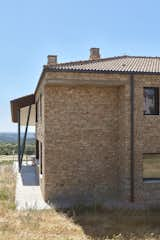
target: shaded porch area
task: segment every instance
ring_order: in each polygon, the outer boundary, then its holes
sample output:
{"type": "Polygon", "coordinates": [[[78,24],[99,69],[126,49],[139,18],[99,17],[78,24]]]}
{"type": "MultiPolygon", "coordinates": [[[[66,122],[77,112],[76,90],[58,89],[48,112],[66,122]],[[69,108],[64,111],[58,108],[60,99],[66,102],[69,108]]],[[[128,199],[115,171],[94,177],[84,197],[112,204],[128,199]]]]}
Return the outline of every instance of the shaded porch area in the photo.
{"type": "Polygon", "coordinates": [[[25,96],[11,101],[11,106],[12,122],[17,123],[18,133],[18,162],[14,162],[14,169],[16,173],[16,195],[15,197],[16,207],[18,210],[37,209],[46,209],[50,208],[48,204],[44,202],[42,195],[39,182],[39,164],[38,149],[36,145],[38,141],[35,141],[35,155],[30,156],[29,161],[24,161],[24,156],[26,145],[27,135],[29,126],[35,126],[36,118],[35,97],[32,93],[32,95],[25,96]],[[23,132],[21,131],[23,126],[23,132]]]}
{"type": "Polygon", "coordinates": [[[41,191],[39,184],[39,180],[37,172],[36,165],[32,165],[32,162],[27,163],[29,164],[23,164],[19,173],[18,168],[18,164],[16,163],[14,163],[14,169],[16,172],[16,190],[15,197],[16,209],[19,210],[26,210],[33,209],[38,210],[45,209],[49,209],[51,208],[43,199],[41,191]]]}

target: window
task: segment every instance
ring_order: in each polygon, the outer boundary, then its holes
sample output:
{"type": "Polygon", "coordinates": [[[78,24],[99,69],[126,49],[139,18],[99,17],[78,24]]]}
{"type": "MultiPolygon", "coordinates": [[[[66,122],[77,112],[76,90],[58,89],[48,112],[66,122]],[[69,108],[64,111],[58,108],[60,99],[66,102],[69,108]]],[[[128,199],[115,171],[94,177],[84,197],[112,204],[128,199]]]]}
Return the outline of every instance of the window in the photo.
{"type": "Polygon", "coordinates": [[[147,153],[143,154],[143,177],[145,181],[145,179],[148,180],[160,180],[160,153],[147,153]]]}
{"type": "Polygon", "coordinates": [[[40,106],[40,118],[42,121],[42,94],[40,94],[39,102],[40,106]]]}
{"type": "Polygon", "coordinates": [[[38,121],[38,102],[36,102],[36,124],[38,121]]]}
{"type": "Polygon", "coordinates": [[[36,140],[36,159],[40,160],[39,159],[39,142],[40,141],[36,140]]]}
{"type": "Polygon", "coordinates": [[[43,162],[42,164],[43,158],[43,146],[41,142],[40,143],[40,147],[39,145],[40,149],[40,174],[43,174],[43,162]]]}
{"type": "Polygon", "coordinates": [[[39,122],[40,119],[42,119],[42,96],[41,93],[36,103],[36,122],[39,122]]]}
{"type": "Polygon", "coordinates": [[[144,90],[144,114],[147,115],[158,115],[159,113],[159,88],[151,87],[145,87],[144,90]]]}

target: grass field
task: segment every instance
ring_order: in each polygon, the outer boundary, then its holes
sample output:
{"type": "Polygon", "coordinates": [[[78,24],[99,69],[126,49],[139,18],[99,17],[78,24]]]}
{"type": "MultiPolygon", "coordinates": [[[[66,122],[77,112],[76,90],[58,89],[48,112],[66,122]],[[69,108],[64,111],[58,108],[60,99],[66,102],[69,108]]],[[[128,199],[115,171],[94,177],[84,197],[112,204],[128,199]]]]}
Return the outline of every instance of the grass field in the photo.
{"type": "Polygon", "coordinates": [[[55,209],[38,211],[34,210],[26,211],[16,211],[14,202],[15,186],[15,177],[13,173],[11,164],[2,164],[0,167],[0,240],[77,240],[89,239],[93,240],[97,239],[101,240],[108,239],[116,239],[120,240],[127,239],[145,239],[149,240],[160,239],[160,228],[159,221],[160,212],[153,212],[155,213],[138,211],[134,212],[112,211],[107,211],[100,208],[83,208],[82,206],[78,208],[69,210],[65,213],[61,212],[56,212],[55,209]]]}
{"type": "MultiPolygon", "coordinates": [[[[17,155],[0,155],[0,165],[12,164],[14,161],[17,161],[18,157],[17,155]]],[[[28,155],[24,155],[23,157],[23,161],[27,161],[31,159],[30,158],[28,155]]]]}

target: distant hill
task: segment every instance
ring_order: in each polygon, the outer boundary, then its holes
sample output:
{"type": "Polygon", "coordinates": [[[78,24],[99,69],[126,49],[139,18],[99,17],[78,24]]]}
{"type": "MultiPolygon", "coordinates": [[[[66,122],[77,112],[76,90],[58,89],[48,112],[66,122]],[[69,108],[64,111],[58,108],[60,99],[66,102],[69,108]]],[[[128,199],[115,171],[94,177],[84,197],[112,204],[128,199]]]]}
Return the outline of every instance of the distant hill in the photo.
{"type": "MultiPolygon", "coordinates": [[[[17,133],[0,133],[0,143],[17,143],[17,133]]],[[[34,141],[35,137],[35,134],[34,133],[30,133],[30,131],[27,135],[27,141],[30,142],[34,141]]],[[[22,133],[21,137],[25,136],[24,135],[24,133],[22,133]]]]}

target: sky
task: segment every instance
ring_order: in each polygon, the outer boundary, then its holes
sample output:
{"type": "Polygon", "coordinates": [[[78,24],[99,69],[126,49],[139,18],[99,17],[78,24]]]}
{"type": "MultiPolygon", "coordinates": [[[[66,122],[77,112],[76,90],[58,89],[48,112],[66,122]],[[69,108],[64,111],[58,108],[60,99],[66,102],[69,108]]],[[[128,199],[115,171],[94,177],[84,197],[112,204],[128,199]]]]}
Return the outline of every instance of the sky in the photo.
{"type": "Polygon", "coordinates": [[[11,122],[10,105],[10,100],[29,94],[33,93],[42,70],[43,65],[47,63],[47,55],[58,55],[58,62],[85,60],[89,58],[89,49],[92,47],[99,47],[101,52],[101,57],[108,57],[128,54],[126,55],[160,56],[160,0],[70,0],[4,0],[0,0],[0,132],[17,132],[17,125],[11,122]]]}

